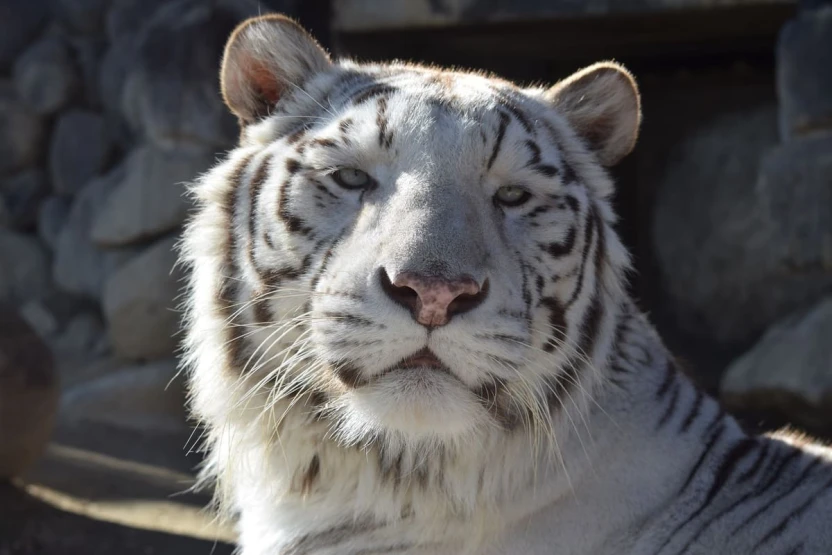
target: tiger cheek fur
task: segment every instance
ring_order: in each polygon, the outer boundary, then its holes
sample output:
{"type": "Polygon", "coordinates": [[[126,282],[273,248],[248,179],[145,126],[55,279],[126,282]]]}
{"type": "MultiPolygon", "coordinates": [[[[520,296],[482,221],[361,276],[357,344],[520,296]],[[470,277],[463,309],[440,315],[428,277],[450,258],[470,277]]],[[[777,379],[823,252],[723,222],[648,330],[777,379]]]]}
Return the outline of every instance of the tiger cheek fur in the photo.
{"type": "Polygon", "coordinates": [[[190,268],[185,366],[190,374],[192,412],[206,426],[206,480],[215,480],[221,507],[236,514],[242,554],[488,553],[575,554],[751,553],[772,545],[773,553],[809,553],[832,544],[827,530],[805,539],[789,532],[794,521],[830,514],[832,475],[825,453],[798,448],[783,439],[749,438],[718,406],[675,371],[674,360],[623,289],[630,260],[613,229],[612,184],[605,170],[633,149],[640,121],[640,100],[632,76],[615,63],[594,64],[548,89],[524,89],[491,76],[395,63],[374,65],[332,60],[299,26],[278,15],[244,22],[229,39],[221,72],[224,100],[242,124],[241,145],[192,187],[197,209],[182,240],[182,259],[190,268]],[[765,518],[756,506],[784,499],[783,491],[768,494],[773,467],[785,475],[797,498],[765,518]]]}

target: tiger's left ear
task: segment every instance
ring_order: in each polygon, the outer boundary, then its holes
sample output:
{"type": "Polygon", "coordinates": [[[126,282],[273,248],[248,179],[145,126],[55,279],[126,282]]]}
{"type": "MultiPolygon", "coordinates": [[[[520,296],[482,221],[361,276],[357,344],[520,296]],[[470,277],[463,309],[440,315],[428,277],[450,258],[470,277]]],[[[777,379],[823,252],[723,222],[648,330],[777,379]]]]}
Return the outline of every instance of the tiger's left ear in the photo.
{"type": "Polygon", "coordinates": [[[579,71],[548,89],[543,95],[566,119],[577,134],[585,140],[604,166],[613,166],[630,153],[635,145],[641,120],[640,96],[634,78],[622,65],[609,62],[602,62],[590,66],[579,71]]]}

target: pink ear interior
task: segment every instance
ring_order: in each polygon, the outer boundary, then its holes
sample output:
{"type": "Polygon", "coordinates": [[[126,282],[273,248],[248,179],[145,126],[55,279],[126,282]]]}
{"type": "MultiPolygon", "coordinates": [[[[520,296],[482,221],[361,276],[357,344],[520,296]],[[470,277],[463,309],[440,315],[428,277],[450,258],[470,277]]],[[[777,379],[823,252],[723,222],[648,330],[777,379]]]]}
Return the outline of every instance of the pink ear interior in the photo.
{"type": "Polygon", "coordinates": [[[246,60],[242,69],[243,77],[247,82],[249,86],[258,96],[259,100],[271,106],[277,103],[283,92],[278,76],[262,62],[253,58],[246,60]]]}

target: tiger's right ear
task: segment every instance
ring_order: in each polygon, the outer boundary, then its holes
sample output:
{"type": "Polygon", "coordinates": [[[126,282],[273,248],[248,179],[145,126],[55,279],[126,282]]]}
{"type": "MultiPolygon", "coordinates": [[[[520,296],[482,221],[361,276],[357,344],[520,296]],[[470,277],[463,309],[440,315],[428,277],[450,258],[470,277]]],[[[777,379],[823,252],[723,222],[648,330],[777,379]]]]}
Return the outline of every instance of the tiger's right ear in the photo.
{"type": "Polygon", "coordinates": [[[299,24],[282,15],[272,14],[246,20],[233,31],[225,47],[221,71],[221,88],[224,101],[233,113],[246,123],[250,123],[268,115],[286,90],[300,85],[309,77],[332,67],[332,63],[326,52],[299,24]]]}

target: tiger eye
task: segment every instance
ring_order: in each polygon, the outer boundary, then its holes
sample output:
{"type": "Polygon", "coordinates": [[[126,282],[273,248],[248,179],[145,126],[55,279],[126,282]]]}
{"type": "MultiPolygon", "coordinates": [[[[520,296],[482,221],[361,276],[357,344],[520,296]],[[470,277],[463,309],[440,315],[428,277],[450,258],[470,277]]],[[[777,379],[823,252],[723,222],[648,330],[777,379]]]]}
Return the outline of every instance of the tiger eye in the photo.
{"type": "Polygon", "coordinates": [[[365,172],[359,169],[353,168],[345,168],[338,170],[331,175],[334,181],[340,186],[347,189],[365,189],[372,185],[373,179],[365,172]]]}
{"type": "Polygon", "coordinates": [[[524,187],[510,185],[501,187],[498,189],[494,197],[497,202],[505,206],[518,206],[528,201],[531,195],[524,187]]]}

